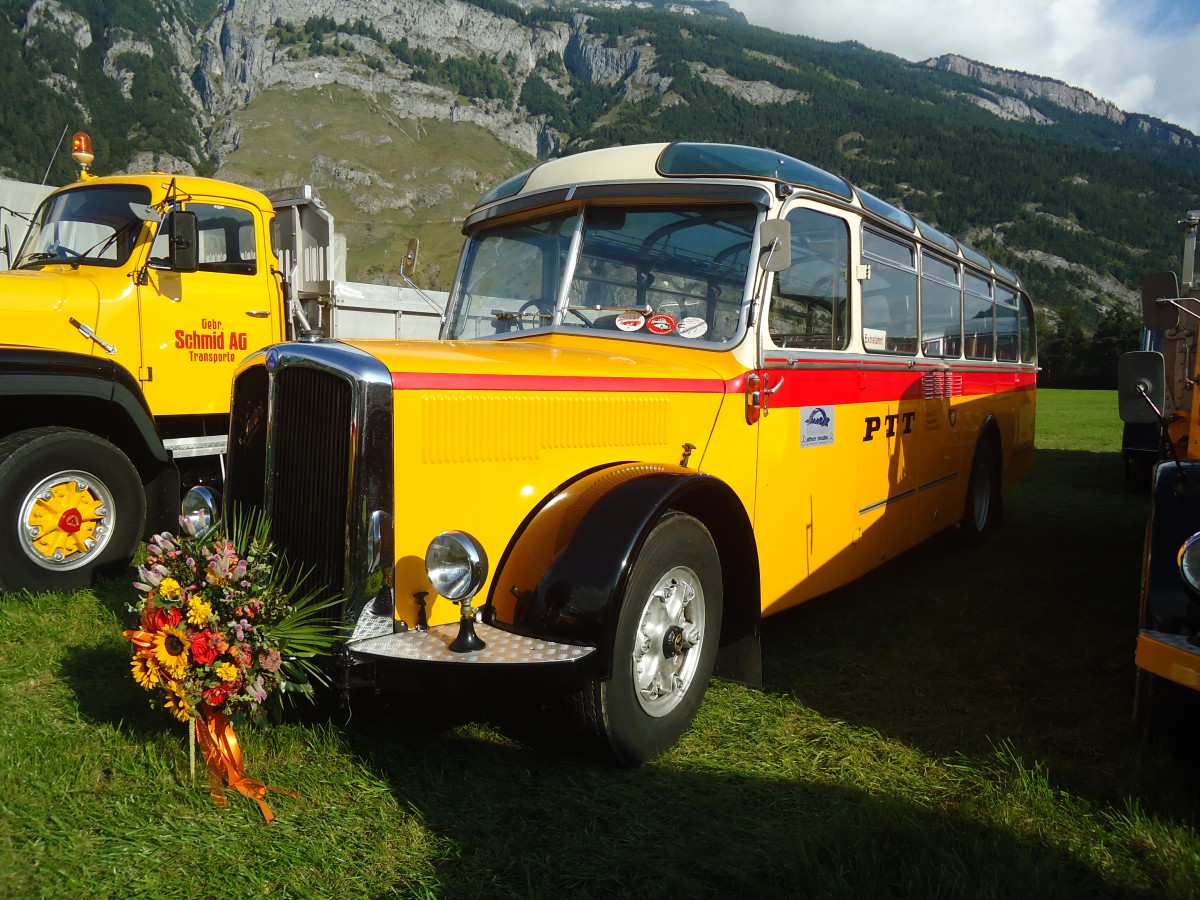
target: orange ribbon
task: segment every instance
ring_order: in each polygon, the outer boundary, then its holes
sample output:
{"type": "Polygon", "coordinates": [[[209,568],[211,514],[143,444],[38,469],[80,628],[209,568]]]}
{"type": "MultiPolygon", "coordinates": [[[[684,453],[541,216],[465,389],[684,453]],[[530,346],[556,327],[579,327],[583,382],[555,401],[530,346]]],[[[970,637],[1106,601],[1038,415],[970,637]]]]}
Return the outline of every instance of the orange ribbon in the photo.
{"type": "Polygon", "coordinates": [[[211,795],[215,803],[220,806],[227,806],[224,790],[225,786],[236,789],[239,793],[256,801],[267,824],[271,823],[276,817],[264,798],[267,790],[297,797],[295,792],[270,787],[246,776],[240,746],[229,717],[203,704],[200,710],[196,733],[208,769],[211,795]]]}
{"type": "Polygon", "coordinates": [[[154,633],[149,631],[137,629],[123,631],[123,637],[133,643],[138,649],[143,651],[152,649],[154,641],[154,633]]]}

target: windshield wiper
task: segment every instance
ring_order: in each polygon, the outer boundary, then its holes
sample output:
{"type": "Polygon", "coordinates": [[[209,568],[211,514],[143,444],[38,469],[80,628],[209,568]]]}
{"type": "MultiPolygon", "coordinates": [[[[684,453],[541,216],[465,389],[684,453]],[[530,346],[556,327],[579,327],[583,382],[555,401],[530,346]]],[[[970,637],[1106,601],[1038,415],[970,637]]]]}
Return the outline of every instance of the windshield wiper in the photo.
{"type": "Polygon", "coordinates": [[[57,254],[46,252],[40,252],[31,254],[24,258],[22,258],[16,267],[18,269],[24,269],[30,266],[49,261],[59,259],[57,254]]]}
{"type": "Polygon", "coordinates": [[[142,220],[129,220],[110,235],[88,248],[72,261],[72,266],[77,269],[84,259],[91,257],[94,252],[100,256],[114,243],[135,225],[140,225],[142,220]]]}
{"type": "Polygon", "coordinates": [[[492,315],[499,320],[547,319],[551,319],[555,316],[553,312],[527,311],[516,312],[500,310],[492,310],[492,315]]]}

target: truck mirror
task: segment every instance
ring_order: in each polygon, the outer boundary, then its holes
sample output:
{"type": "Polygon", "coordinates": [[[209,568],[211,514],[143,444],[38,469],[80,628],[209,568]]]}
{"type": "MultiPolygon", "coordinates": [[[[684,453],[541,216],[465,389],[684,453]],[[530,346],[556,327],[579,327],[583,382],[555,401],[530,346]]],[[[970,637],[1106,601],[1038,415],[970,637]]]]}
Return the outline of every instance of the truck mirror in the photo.
{"type": "Polygon", "coordinates": [[[1122,354],[1118,364],[1118,398],[1120,419],[1126,423],[1160,423],[1165,404],[1165,363],[1163,353],[1156,351],[1133,351],[1122,354]]]}
{"type": "Polygon", "coordinates": [[[762,222],[759,228],[760,254],[760,267],[765,271],[775,272],[782,271],[790,267],[791,232],[790,223],[784,219],[770,219],[762,222]]]}
{"type": "Polygon", "coordinates": [[[1165,331],[1173,328],[1178,324],[1179,311],[1177,307],[1169,303],[1163,302],[1163,298],[1179,299],[1179,286],[1175,273],[1167,271],[1144,275],[1141,282],[1143,322],[1145,328],[1152,331],[1165,331]]]}
{"type": "Polygon", "coordinates": [[[416,267],[419,247],[419,241],[415,236],[409,240],[406,252],[401,267],[401,273],[403,277],[410,279],[414,276],[416,267]]]}
{"type": "Polygon", "coordinates": [[[169,270],[179,272],[195,272],[198,267],[198,224],[195,212],[177,210],[169,214],[167,224],[169,241],[168,247],[169,270]]]}

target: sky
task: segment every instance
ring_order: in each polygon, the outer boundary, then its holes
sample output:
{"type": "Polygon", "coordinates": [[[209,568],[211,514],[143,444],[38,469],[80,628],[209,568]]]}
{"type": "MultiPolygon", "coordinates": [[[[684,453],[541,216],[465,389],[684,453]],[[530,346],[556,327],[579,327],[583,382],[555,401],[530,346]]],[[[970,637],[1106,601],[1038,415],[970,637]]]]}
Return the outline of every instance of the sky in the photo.
{"type": "Polygon", "coordinates": [[[753,24],[830,41],[852,41],[914,61],[952,53],[1002,68],[1053,78],[1086,90],[1128,112],[1146,113],[1200,134],[1200,0],[726,0],[753,24]]]}

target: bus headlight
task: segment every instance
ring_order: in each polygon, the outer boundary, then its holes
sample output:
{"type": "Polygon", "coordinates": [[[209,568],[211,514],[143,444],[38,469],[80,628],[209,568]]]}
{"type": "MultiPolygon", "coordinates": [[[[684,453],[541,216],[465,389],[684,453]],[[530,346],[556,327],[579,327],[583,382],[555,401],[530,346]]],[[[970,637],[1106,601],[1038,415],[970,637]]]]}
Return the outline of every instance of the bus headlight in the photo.
{"type": "Polygon", "coordinates": [[[221,497],[219,493],[205,486],[197,486],[189,489],[183,499],[181,506],[180,526],[183,531],[202,540],[216,524],[221,512],[221,497]]]}
{"type": "Polygon", "coordinates": [[[1200,532],[1189,537],[1181,547],[1178,554],[1178,564],[1182,576],[1192,590],[1200,593],[1200,532]]]}
{"type": "Polygon", "coordinates": [[[458,531],[442,532],[432,540],[425,555],[426,571],[431,584],[440,596],[453,601],[471,597],[481,589],[487,576],[488,566],[486,554],[478,542],[468,534],[458,531]]]}

